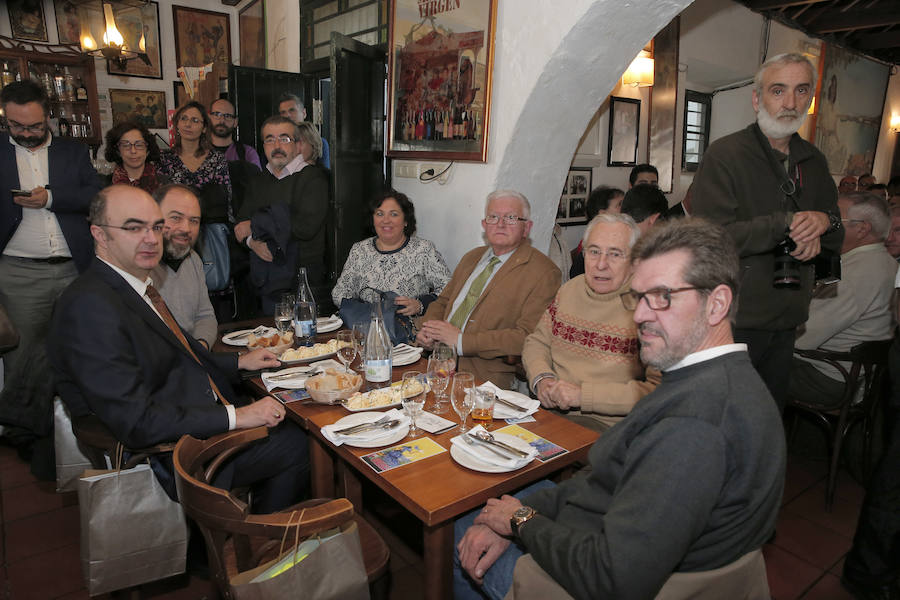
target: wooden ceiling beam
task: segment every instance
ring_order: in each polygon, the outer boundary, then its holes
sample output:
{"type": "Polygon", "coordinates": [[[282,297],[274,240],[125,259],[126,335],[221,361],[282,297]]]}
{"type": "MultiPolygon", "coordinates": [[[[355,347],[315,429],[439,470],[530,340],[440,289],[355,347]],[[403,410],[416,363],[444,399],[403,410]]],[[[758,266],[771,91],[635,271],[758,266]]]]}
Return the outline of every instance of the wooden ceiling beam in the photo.
{"type": "Polygon", "coordinates": [[[869,50],[900,47],[900,30],[889,31],[876,33],[864,33],[858,34],[853,37],[852,45],[860,49],[869,50]]]}
{"type": "Polygon", "coordinates": [[[786,8],[797,6],[810,5],[822,2],[828,2],[831,0],[747,0],[746,5],[753,10],[761,11],[772,10],[782,10],[786,8]]]}
{"type": "Polygon", "coordinates": [[[871,9],[862,12],[851,12],[840,14],[827,13],[807,23],[807,27],[814,33],[821,34],[860,29],[874,28],[900,24],[900,10],[889,10],[879,11],[871,9]]]}

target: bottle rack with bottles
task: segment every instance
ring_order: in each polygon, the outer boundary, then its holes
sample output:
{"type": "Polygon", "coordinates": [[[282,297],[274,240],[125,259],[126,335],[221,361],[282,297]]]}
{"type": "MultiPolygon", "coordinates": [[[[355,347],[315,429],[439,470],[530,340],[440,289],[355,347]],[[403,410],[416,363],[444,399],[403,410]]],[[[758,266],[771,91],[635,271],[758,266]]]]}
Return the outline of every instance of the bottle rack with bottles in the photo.
{"type": "MultiPolygon", "coordinates": [[[[94,59],[81,54],[75,46],[42,44],[22,41],[0,36],[0,88],[16,80],[33,79],[44,88],[50,100],[50,127],[54,134],[79,140],[89,145],[96,151],[102,142],[100,126],[94,59]]],[[[5,115],[0,114],[0,131],[6,131],[5,115]]]]}

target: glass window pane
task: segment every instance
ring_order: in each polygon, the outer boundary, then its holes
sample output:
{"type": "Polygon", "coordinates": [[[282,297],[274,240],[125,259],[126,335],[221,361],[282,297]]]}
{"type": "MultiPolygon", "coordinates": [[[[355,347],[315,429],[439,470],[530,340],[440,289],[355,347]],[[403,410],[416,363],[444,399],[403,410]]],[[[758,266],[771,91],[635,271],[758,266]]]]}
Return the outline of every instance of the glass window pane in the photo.
{"type": "Polygon", "coordinates": [[[330,15],[337,13],[338,9],[338,1],[332,2],[314,9],[313,10],[313,18],[317,21],[330,15]]]}

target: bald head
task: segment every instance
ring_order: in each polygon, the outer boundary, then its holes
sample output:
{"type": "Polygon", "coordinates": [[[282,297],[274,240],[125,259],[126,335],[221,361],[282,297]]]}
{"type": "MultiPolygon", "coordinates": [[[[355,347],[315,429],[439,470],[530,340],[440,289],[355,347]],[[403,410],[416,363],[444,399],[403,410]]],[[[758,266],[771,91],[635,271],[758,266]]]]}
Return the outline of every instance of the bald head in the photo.
{"type": "Polygon", "coordinates": [[[158,264],[162,254],[162,234],[164,222],[159,206],[149,194],[141,189],[127,185],[115,185],[101,190],[91,203],[89,215],[91,224],[90,229],[94,239],[96,256],[141,280],[147,279],[150,271],[158,264]]]}

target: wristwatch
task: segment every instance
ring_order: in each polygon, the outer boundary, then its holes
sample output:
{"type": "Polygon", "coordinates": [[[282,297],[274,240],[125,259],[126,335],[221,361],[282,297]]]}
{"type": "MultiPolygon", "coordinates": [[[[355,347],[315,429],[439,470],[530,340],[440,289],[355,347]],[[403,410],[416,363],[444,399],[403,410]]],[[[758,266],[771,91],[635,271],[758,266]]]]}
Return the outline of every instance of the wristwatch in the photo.
{"type": "Polygon", "coordinates": [[[510,525],[513,536],[518,537],[521,526],[537,514],[536,510],[527,506],[522,506],[514,512],[510,519],[510,525]]]}
{"type": "Polygon", "coordinates": [[[829,227],[826,231],[826,233],[831,233],[839,230],[842,226],[842,219],[840,214],[835,214],[830,212],[825,214],[827,214],[829,221],[829,227]]]}

